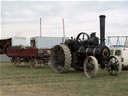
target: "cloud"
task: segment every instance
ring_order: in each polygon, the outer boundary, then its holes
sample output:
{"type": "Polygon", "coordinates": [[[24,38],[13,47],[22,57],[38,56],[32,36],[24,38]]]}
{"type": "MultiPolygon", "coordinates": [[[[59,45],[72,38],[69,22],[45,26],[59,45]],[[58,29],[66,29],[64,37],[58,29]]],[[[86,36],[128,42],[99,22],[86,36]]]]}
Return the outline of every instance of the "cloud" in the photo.
{"type": "Polygon", "coordinates": [[[78,32],[84,31],[88,33],[89,34],[92,32],[97,32],[98,37],[99,35],[99,15],[101,14],[105,14],[106,16],[106,35],[128,35],[128,23],[125,21],[128,21],[128,12],[127,14],[128,6],[127,7],[128,3],[127,1],[120,1],[116,2],[112,1],[109,2],[93,1],[67,2],[60,2],[56,1],[52,2],[48,1],[49,2],[43,1],[17,1],[19,2],[14,1],[8,2],[10,1],[2,1],[1,17],[2,21],[1,20],[2,27],[1,25],[2,38],[8,38],[8,37],[17,35],[18,36],[31,37],[39,35],[40,30],[39,29],[39,20],[41,16],[42,18],[42,32],[44,36],[62,36],[62,18],[66,19],[65,20],[66,36],[77,36],[78,32]]]}

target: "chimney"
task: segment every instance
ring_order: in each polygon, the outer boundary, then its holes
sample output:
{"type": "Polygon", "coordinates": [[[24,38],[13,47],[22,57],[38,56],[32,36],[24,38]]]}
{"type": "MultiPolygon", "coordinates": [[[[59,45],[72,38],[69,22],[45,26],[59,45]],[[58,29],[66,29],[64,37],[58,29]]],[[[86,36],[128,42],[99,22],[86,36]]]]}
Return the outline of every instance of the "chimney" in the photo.
{"type": "Polygon", "coordinates": [[[98,16],[100,17],[100,43],[101,45],[105,45],[105,17],[107,16],[103,15],[98,16]]]}

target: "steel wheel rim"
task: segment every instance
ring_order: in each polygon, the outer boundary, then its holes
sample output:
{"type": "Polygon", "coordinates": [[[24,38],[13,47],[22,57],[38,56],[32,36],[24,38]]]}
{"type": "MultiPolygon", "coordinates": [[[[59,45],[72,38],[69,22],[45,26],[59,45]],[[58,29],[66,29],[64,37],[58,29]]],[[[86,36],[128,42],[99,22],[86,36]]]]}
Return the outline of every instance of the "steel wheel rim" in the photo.
{"type": "Polygon", "coordinates": [[[61,72],[62,71],[64,70],[64,65],[65,61],[64,63],[65,59],[65,55],[64,52],[61,47],[57,47],[54,51],[54,54],[52,55],[54,60],[52,60],[53,63],[56,69],[61,72]]]}
{"type": "Polygon", "coordinates": [[[86,68],[86,72],[88,76],[89,77],[93,77],[94,71],[94,63],[91,58],[88,58],[87,63],[86,61],[87,65],[86,68]]]}
{"type": "Polygon", "coordinates": [[[69,72],[69,71],[71,67],[71,63],[72,61],[70,49],[69,50],[68,46],[64,45],[57,45],[53,47],[51,53],[51,57],[50,62],[51,60],[51,65],[50,66],[53,70],[54,71],[58,73],[64,73],[69,72]]]}
{"type": "Polygon", "coordinates": [[[121,68],[120,63],[119,59],[116,58],[118,57],[112,56],[111,56],[110,59],[107,69],[111,76],[112,75],[118,75],[120,71],[120,66],[121,68]]]}
{"type": "Polygon", "coordinates": [[[99,68],[98,69],[98,64],[97,59],[93,56],[89,56],[87,57],[86,57],[83,65],[84,69],[84,74],[89,78],[95,77],[97,73],[99,68]]]}

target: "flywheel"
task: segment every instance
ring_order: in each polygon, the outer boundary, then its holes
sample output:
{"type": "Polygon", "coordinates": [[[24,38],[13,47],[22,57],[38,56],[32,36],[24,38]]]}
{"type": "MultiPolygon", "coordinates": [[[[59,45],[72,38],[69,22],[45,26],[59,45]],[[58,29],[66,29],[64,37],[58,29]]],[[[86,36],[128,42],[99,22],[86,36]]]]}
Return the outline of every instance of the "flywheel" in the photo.
{"type": "Polygon", "coordinates": [[[51,67],[55,72],[60,73],[68,72],[69,68],[70,70],[71,65],[71,61],[72,61],[70,49],[65,45],[57,45],[52,48],[51,57],[51,67]]]}

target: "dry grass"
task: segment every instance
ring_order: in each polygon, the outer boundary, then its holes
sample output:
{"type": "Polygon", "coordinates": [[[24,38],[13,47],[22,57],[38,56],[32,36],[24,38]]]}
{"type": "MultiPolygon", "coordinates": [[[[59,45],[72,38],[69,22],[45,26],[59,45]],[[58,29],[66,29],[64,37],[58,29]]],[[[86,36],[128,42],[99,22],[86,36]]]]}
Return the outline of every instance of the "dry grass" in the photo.
{"type": "Polygon", "coordinates": [[[109,76],[109,74],[104,70],[100,70],[96,78],[89,79],[85,77],[83,73],[81,72],[72,71],[67,74],[60,74],[54,73],[49,67],[45,68],[29,69],[28,67],[22,66],[16,68],[9,63],[1,63],[0,66],[1,71],[0,74],[0,88],[1,94],[0,96],[127,96],[128,92],[128,71],[124,71],[120,74],[121,75],[116,77],[114,76],[109,76]]]}

